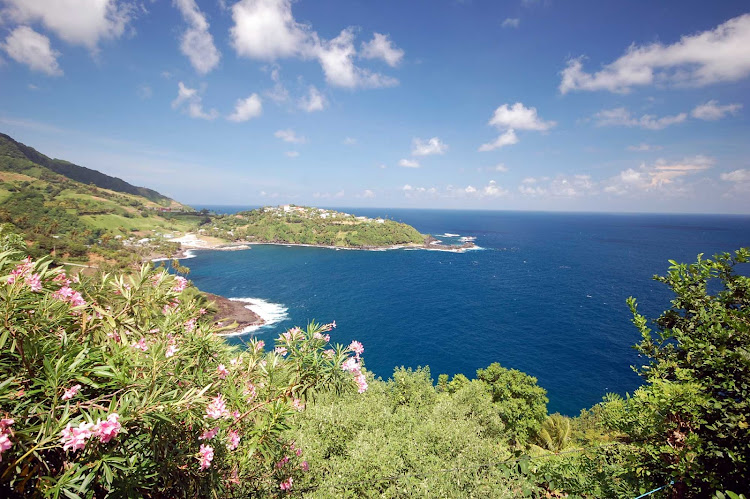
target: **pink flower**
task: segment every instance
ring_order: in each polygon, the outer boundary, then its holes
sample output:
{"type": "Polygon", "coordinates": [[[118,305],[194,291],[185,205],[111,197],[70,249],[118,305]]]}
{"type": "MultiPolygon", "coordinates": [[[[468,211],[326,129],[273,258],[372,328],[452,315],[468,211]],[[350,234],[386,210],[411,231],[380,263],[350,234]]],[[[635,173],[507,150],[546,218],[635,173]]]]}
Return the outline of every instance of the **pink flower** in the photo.
{"type": "Polygon", "coordinates": [[[287,347],[276,347],[274,350],[275,353],[282,356],[285,356],[288,352],[286,348],[287,347]]]}
{"type": "Polygon", "coordinates": [[[281,468],[286,465],[289,461],[289,456],[284,456],[280,461],[276,463],[276,467],[280,469],[281,468]]]}
{"type": "Polygon", "coordinates": [[[242,361],[241,357],[237,357],[230,360],[230,365],[234,366],[241,365],[242,361]]]}
{"type": "Polygon", "coordinates": [[[87,304],[80,293],[67,286],[63,286],[52,294],[52,297],[61,301],[68,302],[72,307],[84,306],[87,304]]]}
{"type": "Polygon", "coordinates": [[[174,343],[170,343],[167,348],[165,353],[165,357],[168,358],[174,355],[179,349],[174,343]]]}
{"type": "Polygon", "coordinates": [[[210,467],[211,461],[213,460],[214,454],[213,448],[209,445],[201,444],[199,452],[200,454],[200,467],[202,471],[210,467]]]}
{"type": "Polygon", "coordinates": [[[29,286],[32,291],[37,292],[42,290],[41,278],[39,274],[30,274],[25,277],[25,283],[29,286]]]}
{"type": "Polygon", "coordinates": [[[173,291],[177,293],[181,292],[186,288],[188,283],[187,279],[181,276],[175,276],[175,283],[172,288],[172,292],[173,291]]]}
{"type": "Polygon", "coordinates": [[[106,421],[102,421],[98,419],[96,424],[93,429],[93,434],[99,438],[102,443],[107,443],[119,433],[122,427],[118,420],[120,416],[116,413],[113,413],[108,416],[106,421]]]}
{"type": "Polygon", "coordinates": [[[188,332],[192,332],[195,330],[196,324],[196,319],[192,318],[185,323],[185,330],[188,332]]]}
{"type": "Polygon", "coordinates": [[[287,480],[284,481],[280,483],[280,489],[286,491],[287,491],[291,490],[293,482],[293,478],[288,476],[287,480]]]}
{"type": "Polygon", "coordinates": [[[345,361],[341,365],[342,370],[354,373],[360,373],[360,366],[355,358],[350,357],[345,361]]]}
{"type": "Polygon", "coordinates": [[[333,359],[335,353],[333,349],[328,349],[322,352],[323,356],[328,359],[333,359]]]}
{"type": "Polygon", "coordinates": [[[63,449],[67,451],[69,449],[76,451],[84,448],[86,444],[86,440],[92,436],[91,428],[93,428],[94,424],[86,422],[81,422],[77,428],[72,428],[70,422],[60,433],[61,437],[60,441],[63,445],[63,449]]]}
{"type": "Polygon", "coordinates": [[[14,424],[14,420],[12,419],[5,418],[0,420],[0,432],[5,434],[8,430],[10,426],[14,424]]]}
{"type": "Polygon", "coordinates": [[[359,358],[359,355],[363,353],[364,349],[363,344],[357,341],[351,341],[353,342],[349,345],[349,349],[355,353],[357,358],[359,358]]]}
{"type": "Polygon", "coordinates": [[[201,308],[199,311],[199,315],[203,316],[204,315],[208,312],[207,311],[205,308],[201,308]]]}
{"type": "Polygon", "coordinates": [[[229,414],[224,401],[222,395],[217,395],[207,407],[206,410],[206,416],[203,417],[209,417],[213,419],[219,419],[229,414]]]}
{"type": "Polygon", "coordinates": [[[68,400],[73,398],[78,392],[81,388],[81,384],[77,384],[66,390],[65,391],[61,398],[63,400],[68,400]]]}
{"type": "Polygon", "coordinates": [[[256,353],[260,351],[264,348],[265,344],[263,340],[258,340],[260,341],[257,341],[254,347],[254,350],[256,353]]]}
{"type": "Polygon", "coordinates": [[[365,374],[359,374],[359,375],[355,377],[355,382],[357,383],[358,387],[358,393],[363,393],[367,390],[368,386],[366,379],[364,375],[365,374]]]}
{"type": "Polygon", "coordinates": [[[243,395],[248,398],[248,402],[252,401],[256,396],[257,395],[256,388],[254,384],[250,382],[248,382],[247,386],[243,392],[243,395]]]}
{"type": "Polygon", "coordinates": [[[107,337],[114,340],[116,343],[120,343],[121,341],[121,337],[117,331],[113,331],[108,333],[107,332],[107,337]]]}
{"type": "Polygon", "coordinates": [[[68,286],[72,282],[67,277],[65,272],[63,271],[57,275],[51,280],[64,286],[68,286]]]}
{"type": "Polygon", "coordinates": [[[13,443],[10,439],[10,436],[12,433],[10,426],[14,424],[14,419],[2,419],[0,422],[0,463],[2,460],[2,453],[8,450],[12,447],[13,443]]]}
{"type": "Polygon", "coordinates": [[[216,427],[215,428],[205,431],[199,438],[199,440],[208,440],[213,439],[218,433],[219,429],[220,428],[216,427]]]}
{"type": "Polygon", "coordinates": [[[307,461],[302,461],[300,465],[300,468],[304,471],[308,471],[309,469],[309,465],[307,461]]]}
{"type": "Polygon", "coordinates": [[[301,412],[305,409],[305,405],[300,399],[294,398],[296,399],[293,399],[292,405],[296,410],[301,412]]]}
{"type": "Polygon", "coordinates": [[[231,451],[235,450],[238,446],[240,441],[240,436],[238,432],[232,429],[229,433],[227,438],[228,440],[227,448],[231,451]]]}
{"type": "Polygon", "coordinates": [[[145,338],[141,338],[138,342],[134,342],[132,345],[133,348],[146,352],[148,349],[148,347],[146,343],[145,338]]]}
{"type": "Polygon", "coordinates": [[[235,420],[240,419],[241,414],[240,413],[240,412],[236,410],[232,412],[231,415],[235,420]]]}
{"type": "Polygon", "coordinates": [[[229,375],[229,371],[228,370],[225,366],[224,364],[220,364],[217,369],[217,372],[220,379],[224,379],[229,375]]]}

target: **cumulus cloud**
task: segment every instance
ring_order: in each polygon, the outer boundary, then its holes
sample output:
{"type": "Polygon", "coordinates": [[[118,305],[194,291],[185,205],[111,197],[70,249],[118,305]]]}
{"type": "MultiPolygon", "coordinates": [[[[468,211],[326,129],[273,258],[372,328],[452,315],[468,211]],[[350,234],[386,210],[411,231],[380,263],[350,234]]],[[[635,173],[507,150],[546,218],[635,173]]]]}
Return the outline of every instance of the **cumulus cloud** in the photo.
{"type": "Polygon", "coordinates": [[[498,137],[494,142],[482,144],[478,150],[481,152],[485,152],[504,147],[504,146],[516,144],[519,140],[513,129],[509,129],[498,137]]]}
{"type": "Polygon", "coordinates": [[[444,143],[437,137],[433,137],[425,141],[419,138],[414,138],[412,142],[412,150],[411,154],[415,156],[442,155],[447,151],[448,145],[444,143]]]}
{"type": "Polygon", "coordinates": [[[718,101],[714,100],[710,100],[707,102],[697,106],[691,111],[691,116],[698,119],[709,121],[715,121],[720,119],[729,114],[737,114],[739,110],[743,107],[742,104],[737,103],[725,105],[719,105],[718,101]]]}
{"type": "Polygon", "coordinates": [[[115,0],[4,0],[8,7],[1,12],[11,19],[19,23],[41,22],[45,27],[70,44],[84,46],[93,52],[97,52],[99,40],[120,38],[136,12],[135,3],[115,0]]]}
{"type": "Polygon", "coordinates": [[[308,140],[303,136],[299,136],[291,129],[287,129],[283,130],[279,130],[274,133],[274,136],[284,141],[284,142],[301,144],[306,142],[308,140]]]}
{"type": "Polygon", "coordinates": [[[375,197],[375,193],[373,191],[369,189],[365,189],[362,194],[361,197],[370,199],[375,197]]]}
{"type": "Polygon", "coordinates": [[[62,70],[59,66],[57,59],[60,53],[51,48],[50,39],[27,26],[19,26],[12,31],[1,45],[2,49],[15,61],[28,66],[31,70],[41,72],[51,76],[59,76],[63,74],[62,70]]]}
{"type": "Polygon", "coordinates": [[[183,54],[187,56],[195,70],[202,74],[206,74],[215,68],[219,63],[221,55],[214,43],[213,38],[209,31],[209,25],[204,14],[200,10],[194,0],[173,0],[174,5],[178,8],[189,28],[183,33],[180,48],[183,54]]]}
{"type": "Polygon", "coordinates": [[[750,183],[750,169],[740,169],[725,173],[723,173],[720,176],[721,180],[729,182],[738,183],[750,183]]]}
{"type": "Polygon", "coordinates": [[[667,46],[659,42],[644,46],[631,45],[621,57],[592,74],[583,70],[583,58],[570,59],[563,71],[559,89],[562,94],[578,90],[588,91],[607,90],[611,92],[626,93],[634,87],[663,83],[687,86],[704,86],[715,83],[736,81],[750,75],[750,53],[747,49],[750,44],[750,14],[745,14],[729,20],[713,29],[692,35],[684,36],[677,42],[667,46]]]}
{"type": "Polygon", "coordinates": [[[327,102],[324,96],[316,87],[311,85],[308,89],[308,94],[299,100],[299,107],[307,112],[321,111],[325,109],[327,102]]]}
{"type": "Polygon", "coordinates": [[[235,109],[233,113],[227,117],[228,120],[236,122],[244,122],[256,117],[259,117],[262,113],[262,102],[257,93],[253,93],[248,97],[244,99],[238,99],[235,105],[235,109]]]}
{"type": "Polygon", "coordinates": [[[501,27],[506,28],[518,28],[520,24],[520,19],[518,18],[507,18],[502,22],[501,27]]]}
{"type": "Polygon", "coordinates": [[[497,197],[502,196],[508,194],[508,190],[504,189],[497,184],[495,180],[490,180],[488,184],[481,191],[483,196],[492,197],[497,197]]]}
{"type": "Polygon", "coordinates": [[[488,124],[494,126],[500,130],[506,130],[494,142],[486,143],[480,146],[479,151],[485,152],[500,148],[509,145],[516,144],[519,140],[515,133],[515,129],[522,130],[545,131],[555,126],[557,122],[551,121],[544,121],[538,115],[535,107],[526,108],[521,102],[517,102],[511,106],[504,104],[500,106],[494,111],[493,115],[488,124]]]}
{"type": "Polygon", "coordinates": [[[291,10],[291,0],[241,0],[232,7],[232,16],[234,24],[230,31],[231,42],[238,55],[258,59],[271,61],[279,58],[304,55],[309,51],[312,38],[309,26],[299,24],[294,20],[291,10]]]}
{"type": "Polygon", "coordinates": [[[211,109],[208,113],[204,111],[202,105],[202,99],[197,90],[186,86],[180,81],[178,84],[178,96],[172,103],[172,109],[181,109],[191,117],[201,119],[212,120],[218,117],[218,113],[215,109],[211,109]]]}
{"type": "Polygon", "coordinates": [[[389,87],[397,85],[399,81],[394,78],[370,71],[364,68],[359,67],[354,64],[354,58],[356,51],[354,44],[354,28],[343,29],[335,39],[323,41],[315,47],[315,54],[321,65],[327,82],[332,85],[347,88],[368,88],[389,87]]]}
{"type": "MultiPolygon", "coordinates": [[[[232,7],[233,26],[230,31],[231,43],[239,56],[268,61],[290,57],[305,59],[316,59],[321,65],[327,82],[332,85],[347,88],[372,88],[393,86],[399,84],[397,79],[356,66],[354,62],[357,51],[354,45],[354,28],[346,28],[336,37],[330,40],[321,39],[311,26],[299,23],[293,18],[291,0],[241,0],[232,7]]],[[[382,58],[388,63],[396,63],[400,60],[399,51],[387,37],[376,33],[373,40],[363,45],[363,57],[375,57],[382,58]]]]}
{"type": "Polygon", "coordinates": [[[509,168],[504,165],[505,164],[499,163],[501,164],[498,164],[493,167],[492,168],[493,171],[505,173],[509,171],[509,168]]]}
{"type": "Polygon", "coordinates": [[[671,161],[660,159],[650,165],[643,163],[638,169],[628,168],[605,182],[604,192],[619,195],[641,191],[647,191],[657,189],[668,192],[677,193],[681,191],[680,183],[686,177],[700,173],[712,167],[716,163],[713,158],[700,155],[693,157],[685,158],[679,161],[671,161]]]}
{"type": "Polygon", "coordinates": [[[419,162],[415,160],[405,159],[401,159],[398,164],[402,167],[411,168],[419,168],[420,166],[419,162]]]}
{"type": "Polygon", "coordinates": [[[681,113],[671,116],[666,116],[659,118],[653,115],[645,114],[638,118],[634,116],[626,108],[622,107],[607,110],[603,110],[595,114],[594,117],[597,126],[614,126],[639,127],[652,130],[659,130],[671,125],[684,122],[687,118],[687,113],[681,113]]]}
{"type": "Polygon", "coordinates": [[[557,125],[554,121],[544,121],[537,115],[537,111],[535,107],[526,108],[521,102],[517,102],[509,107],[508,104],[504,104],[496,109],[488,124],[504,129],[530,130],[545,131],[557,125]]]}
{"type": "Polygon", "coordinates": [[[362,43],[360,56],[367,59],[381,59],[387,63],[390,67],[396,67],[401,61],[404,55],[404,51],[396,47],[387,34],[382,34],[375,32],[371,41],[362,43]]]}
{"type": "Polygon", "coordinates": [[[299,156],[301,154],[297,151],[289,151],[285,152],[285,155],[290,158],[295,158],[299,156]]]}

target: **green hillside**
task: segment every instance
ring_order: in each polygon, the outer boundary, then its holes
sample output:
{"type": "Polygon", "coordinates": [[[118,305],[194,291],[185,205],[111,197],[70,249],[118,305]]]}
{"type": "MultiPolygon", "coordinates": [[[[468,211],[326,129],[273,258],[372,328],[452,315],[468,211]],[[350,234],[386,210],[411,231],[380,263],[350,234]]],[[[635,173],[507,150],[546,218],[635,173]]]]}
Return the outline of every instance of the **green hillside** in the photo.
{"type": "Polygon", "coordinates": [[[29,242],[31,255],[53,254],[58,258],[86,260],[95,253],[112,262],[135,261],[138,254],[153,250],[160,245],[161,235],[168,232],[193,230],[198,224],[199,214],[194,210],[150,189],[134,186],[124,181],[81,166],[48,157],[0,133],[0,224],[11,224],[6,229],[19,233],[29,242]]]}
{"type": "Polygon", "coordinates": [[[226,239],[266,242],[319,245],[357,248],[378,247],[386,247],[396,245],[424,245],[426,236],[420,233],[413,226],[383,218],[371,218],[320,208],[287,205],[278,207],[267,207],[214,218],[210,228],[206,229],[209,235],[226,239]]]}

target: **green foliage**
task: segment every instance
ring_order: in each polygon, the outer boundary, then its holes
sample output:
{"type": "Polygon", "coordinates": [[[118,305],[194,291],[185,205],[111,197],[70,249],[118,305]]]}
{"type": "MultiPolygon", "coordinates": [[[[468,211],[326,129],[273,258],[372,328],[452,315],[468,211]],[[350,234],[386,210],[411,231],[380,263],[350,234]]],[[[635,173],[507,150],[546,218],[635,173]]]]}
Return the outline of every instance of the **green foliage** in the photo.
{"type": "Polygon", "coordinates": [[[477,378],[486,383],[499,414],[509,432],[509,438],[513,441],[522,445],[528,442],[530,437],[536,434],[547,415],[546,407],[548,400],[545,390],[537,385],[537,379],[517,370],[504,368],[498,363],[494,363],[486,368],[477,370],[477,378]]]}
{"type": "Polygon", "coordinates": [[[266,352],[260,342],[252,341],[245,350],[230,346],[212,330],[202,311],[204,300],[185,280],[145,266],[133,276],[104,274],[75,283],[60,270],[50,267],[50,258],[18,261],[12,252],[0,253],[0,424],[4,444],[0,448],[0,497],[42,497],[209,497],[277,495],[279,483],[303,475],[295,444],[284,437],[292,415],[314,394],[354,392],[353,376],[340,367],[353,352],[342,345],[327,353],[324,334],[334,326],[310,324],[305,332],[296,328],[277,338],[276,352],[266,352]],[[122,425],[111,439],[102,437],[101,421],[122,425]],[[78,443],[71,442],[69,432],[83,432],[78,443]],[[200,451],[200,446],[211,446],[211,461],[200,451]]]}
{"type": "Polygon", "coordinates": [[[539,430],[533,439],[533,442],[540,447],[551,452],[559,453],[567,447],[570,441],[571,434],[572,433],[570,419],[558,413],[555,413],[547,417],[539,430]]]}
{"type": "Polygon", "coordinates": [[[735,266],[748,263],[749,249],[741,249],[732,254],[717,254],[713,260],[698,259],[693,265],[672,262],[667,276],[656,276],[655,280],[668,285],[676,295],[669,309],[654,321],[655,330],[649,329],[647,319],[638,313],[634,298],[628,301],[634,316],[633,322],[642,334],[642,340],[636,347],[639,353],[652,359],[639,371],[646,383],[629,398],[609,401],[606,417],[612,427],[627,434],[639,450],[636,472],[658,486],[673,480],[679,493],[689,497],[704,497],[716,490],[733,490],[746,491],[750,480],[750,337],[750,278],[736,272],[735,266]]]}
{"type": "Polygon", "coordinates": [[[427,368],[414,370],[398,368],[389,381],[372,380],[368,391],[362,397],[347,393],[341,396],[323,395],[298,415],[291,436],[305,449],[311,472],[302,478],[300,486],[306,497],[528,497],[537,491],[531,480],[517,469],[513,454],[504,442],[503,426],[495,410],[490,396],[482,382],[473,381],[453,395],[435,392],[427,368]],[[414,401],[405,401],[403,395],[415,396],[414,401]]]}

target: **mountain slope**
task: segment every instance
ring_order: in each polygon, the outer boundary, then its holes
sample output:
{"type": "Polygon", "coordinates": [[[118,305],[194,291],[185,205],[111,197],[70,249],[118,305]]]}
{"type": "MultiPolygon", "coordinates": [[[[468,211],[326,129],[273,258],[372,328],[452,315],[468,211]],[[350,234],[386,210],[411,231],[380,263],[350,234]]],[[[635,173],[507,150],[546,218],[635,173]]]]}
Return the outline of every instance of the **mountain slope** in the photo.
{"type": "Polygon", "coordinates": [[[44,167],[68,178],[86,184],[93,184],[101,188],[134,195],[141,196],[154,202],[167,206],[172,203],[170,199],[154,190],[142,187],[135,186],[119,178],[110,176],[92,169],[74,164],[64,160],[50,158],[30,147],[16,141],[8,135],[0,133],[0,157],[28,160],[33,163],[44,167]]]}

